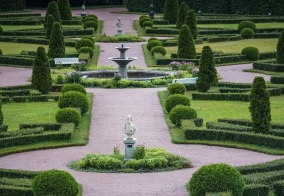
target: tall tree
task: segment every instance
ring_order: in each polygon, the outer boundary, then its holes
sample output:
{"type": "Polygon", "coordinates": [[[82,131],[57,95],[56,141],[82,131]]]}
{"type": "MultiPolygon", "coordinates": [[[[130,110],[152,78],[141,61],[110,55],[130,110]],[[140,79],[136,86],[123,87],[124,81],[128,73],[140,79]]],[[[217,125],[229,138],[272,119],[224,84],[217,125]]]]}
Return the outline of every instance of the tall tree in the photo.
{"type": "Polygon", "coordinates": [[[32,79],[31,84],[32,88],[33,88],[40,91],[42,94],[46,94],[51,91],[52,85],[52,80],[50,70],[50,65],[49,60],[46,54],[45,49],[45,48],[41,46],[37,48],[37,50],[36,55],[33,64],[32,79]]]}
{"type": "Polygon", "coordinates": [[[188,14],[188,5],[184,2],[183,1],[180,5],[178,14],[177,21],[176,25],[177,29],[180,29],[181,27],[185,22],[185,20],[188,14]]]}
{"type": "Polygon", "coordinates": [[[276,59],[277,63],[280,64],[284,64],[284,30],[283,30],[279,37],[277,46],[276,59]]]}
{"type": "Polygon", "coordinates": [[[186,26],[185,24],[181,26],[181,28],[178,39],[178,49],[177,54],[178,58],[196,59],[196,54],[195,43],[192,35],[187,25],[186,26]]]}
{"type": "Polygon", "coordinates": [[[50,39],[51,31],[52,31],[52,27],[55,21],[54,22],[54,18],[53,15],[49,14],[51,15],[48,15],[46,26],[46,32],[45,37],[46,39],[50,39]]]}
{"type": "Polygon", "coordinates": [[[44,28],[46,28],[48,14],[49,16],[50,14],[54,17],[54,21],[60,23],[61,26],[61,19],[58,8],[57,3],[55,1],[51,1],[48,5],[45,18],[44,24],[44,28]]]}
{"type": "Polygon", "coordinates": [[[168,20],[170,24],[176,24],[177,20],[179,5],[179,4],[178,0],[166,0],[164,7],[164,11],[163,18],[164,20],[168,20]]]}
{"type": "Polygon", "coordinates": [[[194,39],[197,39],[197,25],[195,11],[191,9],[191,10],[188,11],[188,15],[187,15],[185,20],[185,24],[188,25],[189,28],[194,39]]]}
{"type": "Polygon", "coordinates": [[[51,58],[60,58],[65,57],[65,46],[63,34],[61,27],[61,25],[57,22],[56,21],[53,25],[50,38],[49,46],[48,57],[51,58]]]}
{"type": "Polygon", "coordinates": [[[61,19],[64,20],[72,20],[72,14],[70,4],[69,5],[69,0],[57,0],[57,3],[61,19]]]}
{"type": "Polygon", "coordinates": [[[271,119],[270,98],[269,94],[266,89],[266,86],[265,81],[262,76],[261,78],[259,76],[254,78],[254,79],[250,96],[250,104],[249,109],[251,113],[251,118],[253,123],[252,130],[256,133],[262,133],[267,134],[270,130],[271,125],[270,123],[271,119]]]}

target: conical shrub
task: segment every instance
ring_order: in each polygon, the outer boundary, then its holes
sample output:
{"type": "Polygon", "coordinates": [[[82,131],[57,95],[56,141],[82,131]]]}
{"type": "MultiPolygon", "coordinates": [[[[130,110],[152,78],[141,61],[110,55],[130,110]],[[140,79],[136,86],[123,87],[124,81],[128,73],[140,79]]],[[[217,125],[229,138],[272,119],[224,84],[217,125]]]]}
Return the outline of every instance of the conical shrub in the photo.
{"type": "Polygon", "coordinates": [[[277,46],[276,59],[277,63],[280,64],[284,64],[284,30],[283,30],[279,37],[277,46]]]}
{"type": "Polygon", "coordinates": [[[53,25],[51,33],[49,46],[48,57],[51,58],[60,58],[65,57],[65,46],[63,34],[61,27],[61,25],[57,22],[56,21],[53,25]]]}
{"type": "Polygon", "coordinates": [[[177,19],[176,28],[178,29],[182,28],[181,27],[185,22],[185,20],[188,14],[188,5],[184,2],[182,2],[180,6],[177,19]]]}
{"type": "Polygon", "coordinates": [[[69,0],[57,0],[57,2],[59,13],[62,21],[63,20],[72,20],[72,15],[71,8],[69,2],[69,0]]]}
{"type": "Polygon", "coordinates": [[[195,11],[193,10],[189,10],[185,20],[185,24],[188,25],[189,28],[192,35],[194,39],[197,39],[197,25],[195,11]]]}
{"type": "Polygon", "coordinates": [[[51,1],[48,5],[45,18],[44,24],[44,28],[46,28],[48,14],[49,16],[50,14],[54,17],[54,21],[59,23],[61,26],[61,19],[58,8],[57,3],[55,1],[51,1]]]}
{"type": "Polygon", "coordinates": [[[178,58],[194,59],[196,58],[196,54],[195,43],[192,35],[187,25],[183,24],[185,25],[182,25],[179,35],[178,42],[178,49],[177,54],[178,58]]]}
{"type": "Polygon", "coordinates": [[[178,0],[166,0],[164,7],[164,11],[163,18],[164,20],[168,20],[170,24],[176,24],[177,20],[179,5],[179,4],[178,0]]]}
{"type": "Polygon", "coordinates": [[[53,23],[55,22],[54,19],[53,15],[50,14],[47,19],[46,28],[46,32],[45,37],[46,39],[50,39],[50,37],[52,29],[53,23]]]}

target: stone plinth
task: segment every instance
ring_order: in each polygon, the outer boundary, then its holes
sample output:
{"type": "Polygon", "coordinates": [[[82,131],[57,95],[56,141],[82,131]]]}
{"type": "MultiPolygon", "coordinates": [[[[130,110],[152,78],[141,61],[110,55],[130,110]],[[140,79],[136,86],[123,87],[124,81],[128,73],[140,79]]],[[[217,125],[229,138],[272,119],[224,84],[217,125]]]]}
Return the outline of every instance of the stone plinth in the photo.
{"type": "Polygon", "coordinates": [[[126,138],[124,139],[125,149],[125,156],[124,160],[126,160],[126,161],[132,158],[133,158],[134,151],[135,147],[136,139],[134,138],[126,138]]]}

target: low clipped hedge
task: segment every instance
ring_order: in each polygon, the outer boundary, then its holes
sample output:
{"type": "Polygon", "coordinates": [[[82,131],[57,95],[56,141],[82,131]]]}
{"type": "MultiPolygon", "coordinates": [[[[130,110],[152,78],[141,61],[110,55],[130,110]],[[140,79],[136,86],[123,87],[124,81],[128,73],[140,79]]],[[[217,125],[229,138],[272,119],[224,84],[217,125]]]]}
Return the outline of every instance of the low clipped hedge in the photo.
{"type": "Polygon", "coordinates": [[[19,129],[29,129],[39,127],[43,127],[44,131],[57,131],[61,129],[62,128],[62,124],[60,123],[35,123],[25,124],[23,123],[19,125],[19,129]]]}
{"type": "Polygon", "coordinates": [[[192,95],[192,99],[195,100],[220,100],[225,101],[223,100],[230,101],[241,101],[248,102],[249,100],[249,94],[241,93],[207,93],[193,92],[192,95]]]}
{"type": "Polygon", "coordinates": [[[266,185],[271,186],[272,189],[272,184],[277,181],[284,180],[284,171],[282,170],[278,170],[280,171],[274,171],[262,173],[256,173],[244,175],[244,178],[247,184],[262,184],[266,185]]]}
{"type": "Polygon", "coordinates": [[[79,84],[74,83],[72,84],[66,84],[62,87],[61,92],[61,93],[65,93],[69,91],[77,91],[82,93],[86,95],[86,93],[87,93],[85,88],[83,88],[85,87],[79,84]]]}
{"type": "Polygon", "coordinates": [[[28,89],[25,89],[21,90],[6,90],[6,91],[4,90],[0,91],[0,95],[3,96],[11,97],[18,96],[25,96],[30,94],[28,93],[30,93],[28,89]]]}
{"type": "Polygon", "coordinates": [[[165,103],[165,108],[167,112],[170,112],[175,106],[180,105],[190,106],[190,100],[185,96],[181,94],[172,94],[174,95],[170,95],[167,99],[165,103]]]}
{"type": "Polygon", "coordinates": [[[273,77],[272,75],[270,80],[272,84],[284,84],[284,75],[273,75],[273,77]]]}
{"type": "Polygon", "coordinates": [[[280,181],[278,181],[273,183],[274,196],[283,196],[284,194],[284,180],[280,181]]]}
{"type": "Polygon", "coordinates": [[[0,195],[5,196],[19,196],[17,195],[24,196],[34,196],[32,189],[32,188],[23,187],[19,187],[7,185],[0,185],[0,195]]]}
{"type": "Polygon", "coordinates": [[[59,96],[55,95],[56,96],[48,95],[42,95],[38,96],[14,96],[12,99],[13,102],[19,102],[17,103],[22,102],[47,102],[51,100],[56,101],[60,100],[59,99],[59,96]]]}
{"type": "Polygon", "coordinates": [[[284,64],[277,64],[273,62],[263,61],[258,61],[253,63],[253,68],[256,69],[268,71],[275,72],[284,72],[284,64]]]}
{"type": "Polygon", "coordinates": [[[260,184],[248,184],[250,185],[246,185],[242,196],[255,196],[253,195],[258,196],[258,195],[265,196],[269,196],[270,187],[266,185],[260,184]]]}
{"type": "Polygon", "coordinates": [[[160,29],[150,28],[152,29],[145,29],[145,33],[148,34],[158,34],[173,35],[177,35],[179,34],[179,30],[177,29],[171,28],[165,29],[167,28],[162,29],[158,28],[160,29]]]}

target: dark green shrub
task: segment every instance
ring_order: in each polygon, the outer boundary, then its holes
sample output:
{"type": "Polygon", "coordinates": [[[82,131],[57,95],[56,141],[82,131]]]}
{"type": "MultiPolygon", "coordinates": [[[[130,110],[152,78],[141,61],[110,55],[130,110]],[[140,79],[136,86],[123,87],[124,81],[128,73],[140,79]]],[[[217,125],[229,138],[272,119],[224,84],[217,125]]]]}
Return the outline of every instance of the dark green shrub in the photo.
{"type": "Polygon", "coordinates": [[[176,83],[169,85],[167,88],[168,93],[171,95],[176,94],[180,94],[184,95],[186,91],[186,89],[185,85],[179,83],[176,83]]]}
{"type": "Polygon", "coordinates": [[[143,26],[144,28],[149,27],[153,28],[151,27],[153,27],[153,22],[151,21],[145,21],[143,24],[143,26]]]}
{"type": "Polygon", "coordinates": [[[59,13],[62,21],[63,20],[72,20],[72,15],[71,8],[69,2],[69,0],[57,0],[57,2],[59,13]]]}
{"type": "Polygon", "coordinates": [[[145,157],[145,146],[144,144],[138,145],[140,144],[136,145],[133,153],[133,159],[139,160],[140,159],[144,159],[145,157]]]}
{"type": "Polygon", "coordinates": [[[2,35],[3,31],[3,29],[1,25],[0,27],[0,35],[2,35]]]}
{"type": "Polygon", "coordinates": [[[87,39],[91,41],[92,41],[93,44],[95,44],[95,41],[93,37],[91,36],[84,36],[80,39],[87,39]]]}
{"type": "Polygon", "coordinates": [[[194,123],[196,127],[199,127],[203,126],[203,119],[201,118],[196,118],[195,120],[194,118],[194,123]]]}
{"type": "Polygon", "coordinates": [[[50,171],[45,171],[41,172],[33,179],[32,186],[33,191],[35,195],[36,196],[52,195],[69,196],[77,196],[78,192],[79,192],[78,185],[78,184],[71,174],[65,171],[55,170],[48,170],[50,171]]]}
{"type": "Polygon", "coordinates": [[[75,47],[78,52],[80,48],[83,47],[89,47],[93,49],[94,49],[94,43],[88,39],[80,39],[82,40],[78,40],[76,43],[75,47]]]}
{"type": "Polygon", "coordinates": [[[247,59],[253,61],[255,61],[259,59],[259,50],[257,48],[253,47],[246,47],[242,49],[241,53],[242,55],[246,55],[247,59]]]}
{"type": "Polygon", "coordinates": [[[196,58],[196,54],[195,43],[192,35],[190,31],[188,26],[184,24],[181,28],[178,39],[178,49],[177,54],[178,58],[194,59],[196,58]]]}
{"type": "Polygon", "coordinates": [[[82,47],[77,51],[80,53],[87,53],[91,56],[89,57],[92,58],[94,53],[94,50],[90,47],[82,47]]]}
{"type": "Polygon", "coordinates": [[[242,176],[234,167],[222,163],[220,164],[212,164],[203,166],[197,171],[193,174],[191,179],[188,184],[188,186],[191,196],[199,196],[204,195],[208,192],[222,192],[231,191],[233,196],[242,196],[244,190],[245,184],[244,180],[242,176]]]}
{"type": "Polygon", "coordinates": [[[85,17],[85,19],[83,21],[84,23],[90,21],[98,23],[98,19],[93,17],[85,17]]]}
{"type": "Polygon", "coordinates": [[[96,15],[92,14],[88,14],[85,18],[85,19],[90,18],[95,18],[93,19],[98,20],[98,17],[96,15]]]}
{"type": "Polygon", "coordinates": [[[274,182],[273,185],[274,195],[277,196],[283,196],[284,194],[284,181],[276,181],[278,182],[274,182]]]}
{"type": "Polygon", "coordinates": [[[62,108],[64,109],[60,109],[56,114],[55,119],[56,117],[56,122],[59,123],[74,123],[76,127],[77,126],[79,125],[81,119],[81,115],[80,114],[76,109],[72,108],[62,108]]]}
{"type": "Polygon", "coordinates": [[[147,47],[148,51],[151,51],[152,48],[158,46],[162,46],[161,42],[158,40],[153,40],[149,42],[148,41],[147,47]]]}
{"type": "MultiPolygon", "coordinates": [[[[4,122],[3,118],[2,107],[2,98],[0,95],[0,126],[3,125],[3,120],[4,122]]],[[[0,132],[1,132],[1,131],[0,130],[0,132]]]]}
{"type": "Polygon", "coordinates": [[[262,184],[248,184],[250,185],[246,185],[242,196],[269,196],[269,186],[262,184]]]}
{"type": "Polygon", "coordinates": [[[180,5],[178,14],[177,18],[176,27],[178,29],[180,29],[183,24],[185,24],[185,20],[188,15],[188,11],[189,11],[187,3],[183,2],[180,5]]]}
{"type": "Polygon", "coordinates": [[[242,38],[247,39],[249,39],[253,37],[254,35],[254,31],[252,29],[248,28],[245,28],[241,30],[241,34],[242,38]]]}
{"type": "Polygon", "coordinates": [[[75,71],[71,73],[67,75],[66,74],[65,80],[66,78],[66,83],[80,83],[81,81],[81,77],[80,73],[79,73],[76,71],[75,71]]]}
{"type": "Polygon", "coordinates": [[[147,15],[142,15],[139,17],[139,21],[140,20],[144,18],[151,18],[147,15]]]}
{"type": "Polygon", "coordinates": [[[93,28],[95,32],[98,28],[98,23],[94,21],[86,21],[88,22],[84,22],[83,27],[84,29],[89,28],[93,28]]]}
{"type": "Polygon", "coordinates": [[[81,114],[85,114],[88,111],[89,107],[89,103],[87,97],[83,93],[75,91],[69,91],[67,92],[62,94],[59,98],[58,104],[59,108],[67,108],[71,107],[76,108],[80,108],[81,110],[81,114]]]}
{"type": "Polygon", "coordinates": [[[47,22],[47,18],[50,14],[54,17],[54,21],[59,23],[61,27],[61,19],[58,8],[57,3],[55,1],[51,1],[48,5],[46,12],[44,24],[45,29],[46,27],[47,22]]]}
{"type": "Polygon", "coordinates": [[[253,122],[252,131],[256,133],[262,133],[267,134],[270,130],[271,125],[270,123],[271,119],[270,108],[270,98],[269,94],[266,89],[266,87],[265,80],[261,77],[258,76],[254,78],[254,79],[250,96],[250,104],[249,109],[251,114],[251,118],[253,122]]]}
{"type": "Polygon", "coordinates": [[[154,56],[155,53],[159,53],[163,55],[164,57],[166,54],[166,49],[162,46],[154,46],[156,47],[152,47],[151,51],[151,55],[154,56]]]}
{"type": "Polygon", "coordinates": [[[2,50],[0,48],[0,56],[4,55],[3,54],[2,50]]]}
{"type": "Polygon", "coordinates": [[[52,85],[52,81],[50,69],[50,63],[45,51],[45,48],[41,46],[37,48],[37,52],[33,63],[33,67],[31,83],[32,88],[33,88],[39,91],[43,94],[46,94],[51,91],[52,85]]]}
{"type": "Polygon", "coordinates": [[[174,95],[170,95],[166,100],[165,104],[165,108],[167,112],[170,112],[175,106],[180,105],[190,106],[190,101],[185,95],[177,94],[172,94],[174,95]]]}
{"type": "Polygon", "coordinates": [[[191,9],[188,12],[188,14],[185,19],[185,24],[188,26],[191,33],[194,39],[197,39],[197,25],[195,11],[191,9]]]}
{"type": "Polygon", "coordinates": [[[65,93],[69,91],[77,91],[82,93],[86,95],[87,92],[86,91],[85,87],[79,84],[73,83],[75,84],[66,84],[62,87],[61,92],[61,93],[65,93]]]}
{"type": "Polygon", "coordinates": [[[50,39],[50,37],[52,29],[53,23],[55,22],[54,19],[53,15],[50,14],[47,18],[46,28],[46,32],[45,37],[46,39],[50,39]]]}
{"type": "Polygon", "coordinates": [[[139,24],[141,27],[145,27],[143,26],[144,22],[148,21],[151,22],[152,22],[152,19],[149,17],[145,17],[139,20],[139,24]]]}
{"type": "Polygon", "coordinates": [[[159,39],[155,37],[150,37],[147,41],[148,44],[150,41],[157,40],[159,41],[159,39]]]}
{"type": "Polygon", "coordinates": [[[61,27],[61,26],[58,22],[54,22],[51,33],[49,45],[48,57],[51,58],[60,58],[65,57],[65,46],[63,34],[61,27]]]}
{"type": "Polygon", "coordinates": [[[238,31],[240,32],[245,28],[249,28],[253,30],[253,33],[255,31],[256,27],[255,23],[251,21],[243,21],[239,23],[238,27],[238,31]]]}
{"type": "Polygon", "coordinates": [[[188,106],[180,105],[176,105],[169,113],[169,117],[172,123],[179,127],[181,126],[181,120],[186,119],[193,119],[197,117],[197,114],[195,110],[188,106]]]}
{"type": "Polygon", "coordinates": [[[277,65],[278,64],[284,64],[284,30],[283,30],[279,37],[277,45],[276,58],[277,65]]]}
{"type": "Polygon", "coordinates": [[[164,7],[164,11],[163,18],[164,20],[168,20],[170,24],[176,24],[177,20],[179,7],[179,3],[178,0],[166,0],[164,7]]]}

